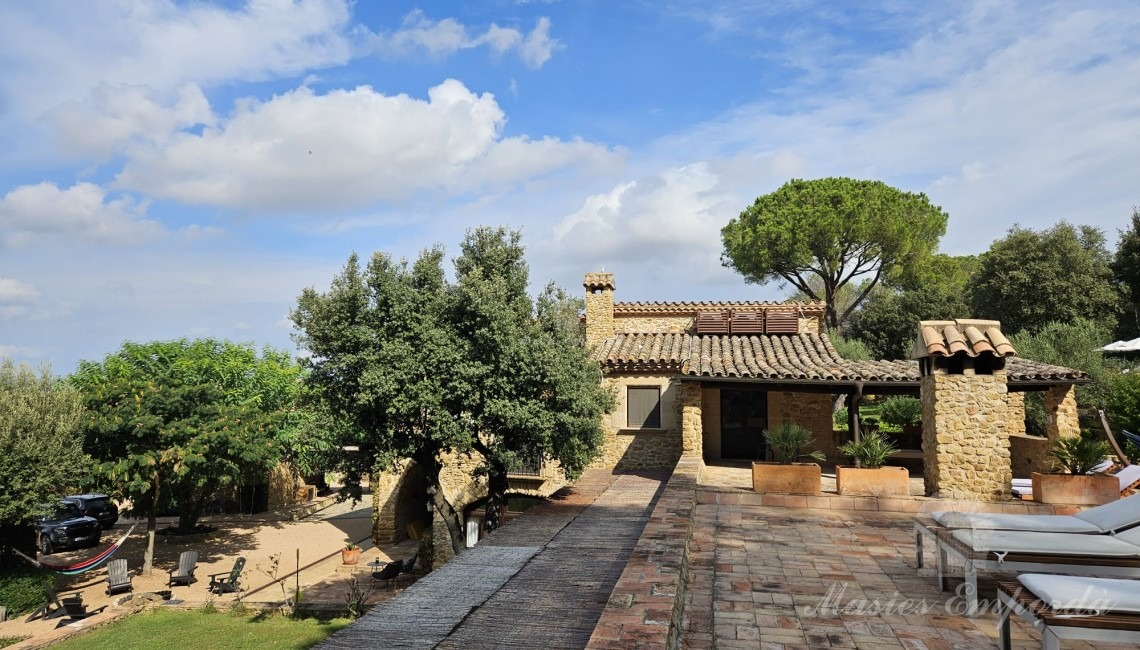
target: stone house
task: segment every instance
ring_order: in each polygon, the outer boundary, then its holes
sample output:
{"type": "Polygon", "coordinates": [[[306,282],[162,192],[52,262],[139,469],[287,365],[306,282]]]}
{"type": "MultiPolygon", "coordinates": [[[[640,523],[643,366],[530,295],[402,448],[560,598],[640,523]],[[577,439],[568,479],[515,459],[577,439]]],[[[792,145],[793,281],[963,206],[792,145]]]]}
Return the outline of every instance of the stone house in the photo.
{"type": "Polygon", "coordinates": [[[762,457],[760,431],[790,420],[810,430],[829,464],[843,461],[837,449],[859,431],[855,416],[864,394],[923,396],[923,445],[908,452],[924,462],[927,494],[947,497],[979,499],[1009,498],[1011,476],[1024,476],[1047,465],[1047,449],[1053,437],[1079,434],[1073,385],[1088,380],[1083,372],[1019,358],[995,321],[929,321],[919,324],[913,361],[855,361],[841,358],[823,329],[823,302],[614,302],[616,287],[613,273],[586,273],[586,338],[617,396],[618,406],[604,421],[608,443],[598,466],[632,469],[673,466],[683,451],[699,452],[707,463],[762,457]],[[1049,419],[1048,439],[1024,434],[1024,392],[1044,390],[1049,419]],[[835,396],[846,396],[850,416],[849,431],[836,432],[832,423],[835,396]]]}

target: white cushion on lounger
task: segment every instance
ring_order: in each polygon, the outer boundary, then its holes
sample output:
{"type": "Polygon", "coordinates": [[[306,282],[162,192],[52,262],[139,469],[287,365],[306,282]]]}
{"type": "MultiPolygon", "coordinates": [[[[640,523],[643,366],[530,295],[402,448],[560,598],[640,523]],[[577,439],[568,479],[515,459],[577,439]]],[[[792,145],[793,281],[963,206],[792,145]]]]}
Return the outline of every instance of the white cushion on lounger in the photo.
{"type": "Polygon", "coordinates": [[[978,552],[1009,552],[1048,555],[1062,555],[1104,557],[1140,557],[1140,545],[1118,536],[998,530],[960,529],[952,531],[953,537],[978,552]]]}
{"type": "Polygon", "coordinates": [[[1124,613],[1140,613],[1140,581],[1134,580],[1055,575],[1025,574],[1018,577],[1021,584],[1055,610],[1069,610],[1086,611],[1092,609],[1124,613]]]}
{"type": "Polygon", "coordinates": [[[1117,472],[1114,475],[1119,481],[1120,490],[1123,491],[1129,487],[1134,483],[1140,481],[1140,465],[1128,465],[1117,472]]]}
{"type": "Polygon", "coordinates": [[[1140,525],[1140,494],[1138,494],[1102,505],[1077,513],[1074,517],[1094,525],[1105,531],[1113,531],[1124,528],[1140,525]]]}
{"type": "Polygon", "coordinates": [[[931,514],[935,521],[949,528],[965,528],[1067,533],[1085,533],[1098,534],[1106,531],[1094,523],[1066,515],[1043,515],[957,512],[939,511],[931,514]]]}
{"type": "Polygon", "coordinates": [[[1024,478],[1013,478],[1011,484],[1015,487],[1032,487],[1032,479],[1024,478]]]}

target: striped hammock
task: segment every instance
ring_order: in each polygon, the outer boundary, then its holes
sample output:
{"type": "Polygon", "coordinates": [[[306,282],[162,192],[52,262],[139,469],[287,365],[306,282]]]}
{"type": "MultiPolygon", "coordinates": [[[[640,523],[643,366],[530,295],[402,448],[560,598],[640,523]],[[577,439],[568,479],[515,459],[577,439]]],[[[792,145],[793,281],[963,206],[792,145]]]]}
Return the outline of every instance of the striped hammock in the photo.
{"type": "Polygon", "coordinates": [[[60,565],[43,562],[24,554],[16,549],[11,550],[38,567],[65,575],[77,575],[95,569],[109,559],[119,548],[139,523],[135,523],[116,541],[106,549],[94,557],[78,562],[66,565],[60,565]]]}

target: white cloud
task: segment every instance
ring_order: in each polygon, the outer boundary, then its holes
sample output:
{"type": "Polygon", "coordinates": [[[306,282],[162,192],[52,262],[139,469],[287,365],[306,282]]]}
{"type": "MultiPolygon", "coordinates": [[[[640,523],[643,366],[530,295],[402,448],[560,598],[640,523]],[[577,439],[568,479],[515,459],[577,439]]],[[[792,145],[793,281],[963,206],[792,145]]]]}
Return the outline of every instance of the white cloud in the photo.
{"type": "Polygon", "coordinates": [[[91,90],[88,100],[67,102],[47,112],[44,119],[54,127],[62,149],[69,154],[106,158],[132,141],[162,140],[177,130],[200,124],[212,124],[213,118],[208,101],[197,84],[183,84],[174,92],[169,104],[165,106],[160,92],[146,86],[100,84],[91,90]]]}
{"type": "Polygon", "coordinates": [[[532,31],[526,34],[514,27],[503,27],[493,23],[481,34],[471,35],[466,26],[451,17],[435,21],[429,19],[422,10],[416,9],[406,15],[400,28],[392,32],[381,32],[372,36],[373,47],[379,54],[390,57],[407,57],[422,54],[435,58],[444,58],[463,50],[487,46],[495,55],[502,55],[515,49],[526,66],[532,69],[541,68],[561,45],[559,41],[550,36],[551,21],[546,17],[541,17],[532,31]]]}
{"type": "Polygon", "coordinates": [[[106,191],[98,185],[82,182],[61,190],[55,183],[43,182],[38,184],[20,186],[13,189],[0,200],[0,241],[9,246],[21,246],[41,237],[62,236],[74,239],[121,243],[133,243],[160,235],[165,229],[156,222],[142,218],[145,214],[146,205],[138,205],[129,197],[106,200],[106,191]]]}
{"type": "Polygon", "coordinates": [[[355,208],[381,201],[399,201],[425,191],[465,192],[483,184],[509,184],[568,167],[609,170],[620,163],[620,156],[602,146],[578,140],[501,138],[506,116],[491,93],[476,95],[457,80],[448,80],[430,89],[427,101],[403,95],[386,96],[366,86],[319,95],[305,86],[266,101],[242,100],[229,118],[199,133],[181,132],[148,145],[133,145],[127,148],[128,161],[116,180],[117,186],[192,204],[290,212],[355,208]]]}
{"type": "Polygon", "coordinates": [[[346,0],[251,0],[234,9],[203,3],[177,3],[172,0],[85,3],[81,12],[71,2],[43,0],[33,3],[8,4],[0,25],[0,60],[6,60],[5,74],[0,76],[0,91],[22,116],[34,118],[100,84],[146,86],[164,94],[190,81],[205,85],[237,81],[257,81],[292,75],[349,61],[353,51],[350,5],[346,0]]]}
{"type": "Polygon", "coordinates": [[[9,303],[24,303],[33,301],[40,296],[40,292],[33,286],[13,278],[0,278],[0,304],[9,303]]]}

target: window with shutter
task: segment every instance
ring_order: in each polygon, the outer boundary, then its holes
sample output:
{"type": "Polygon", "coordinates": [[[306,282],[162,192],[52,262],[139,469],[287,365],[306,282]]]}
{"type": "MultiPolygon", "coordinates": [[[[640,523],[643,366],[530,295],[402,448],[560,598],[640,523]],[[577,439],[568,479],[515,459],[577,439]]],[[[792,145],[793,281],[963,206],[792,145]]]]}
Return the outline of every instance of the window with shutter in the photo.
{"type": "Polygon", "coordinates": [[[627,387],[627,425],[631,428],[660,428],[661,424],[660,417],[660,387],[627,387]]]}

